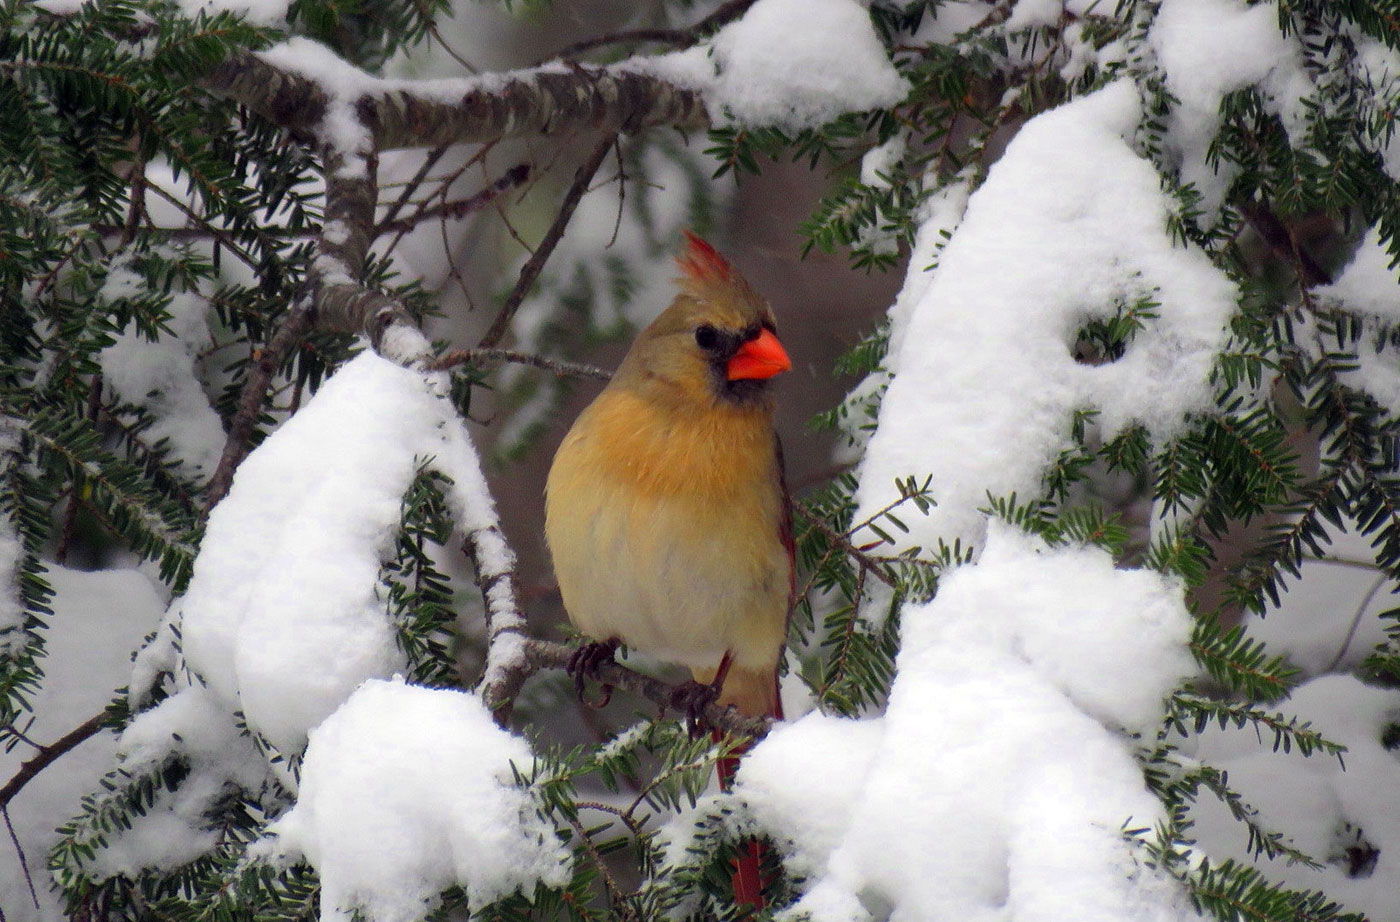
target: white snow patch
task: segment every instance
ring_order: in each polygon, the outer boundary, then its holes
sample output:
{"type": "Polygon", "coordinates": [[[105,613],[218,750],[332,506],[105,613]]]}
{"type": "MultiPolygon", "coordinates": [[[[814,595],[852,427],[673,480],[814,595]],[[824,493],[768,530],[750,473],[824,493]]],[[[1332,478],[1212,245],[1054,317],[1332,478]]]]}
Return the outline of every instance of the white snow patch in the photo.
{"type": "MultiPolygon", "coordinates": [[[[159,586],[135,570],[81,572],[50,563],[45,577],[54,590],[46,631],[45,681],[33,698],[35,722],[24,730],[29,739],[48,745],[101,711],[129,675],[131,652],[140,644],[144,634],[155,628],[166,601],[159,586]]],[[[55,829],[76,814],[81,797],[97,789],[99,778],[112,765],[116,736],[103,732],[87,741],[41,772],[9,804],[9,814],[33,877],[40,907],[35,909],[12,846],[7,842],[8,859],[0,862],[0,901],[10,922],[59,922],[68,918],[45,870],[45,856],[58,839],[55,829]]],[[[10,778],[35,751],[23,742],[7,753],[0,753],[0,776],[10,778]]]]}
{"type": "Polygon", "coordinates": [[[8,517],[0,516],[0,656],[9,655],[16,645],[22,645],[24,641],[21,632],[26,619],[17,583],[24,554],[24,546],[8,517]]]}
{"type": "Polygon", "coordinates": [[[1219,105],[1226,94],[1249,87],[1258,87],[1270,112],[1279,115],[1290,138],[1299,143],[1307,130],[1303,102],[1314,88],[1304,69],[1302,53],[1295,36],[1284,37],[1279,29],[1279,12],[1276,3],[1245,4],[1239,0],[1165,0],[1156,16],[1148,39],[1165,74],[1166,85],[1179,102],[1169,116],[1167,142],[1181,160],[1181,181],[1194,184],[1203,196],[1201,206],[1207,217],[1218,211],[1237,169],[1225,162],[1214,168],[1206,163],[1207,149],[1219,128],[1219,105]]]}
{"type": "Polygon", "coordinates": [[[1400,266],[1391,266],[1395,259],[1381,242],[1379,227],[1374,225],[1367,231],[1350,260],[1333,284],[1318,287],[1313,290],[1316,296],[1339,299],[1345,309],[1358,313],[1368,314],[1390,323],[1400,322],[1400,266]]]}
{"type": "Polygon", "coordinates": [[[189,590],[179,602],[186,660],[231,710],[242,709],[250,724],[284,752],[299,751],[307,730],[329,714],[366,678],[389,676],[404,665],[376,585],[380,563],[387,556],[400,516],[401,498],[420,462],[440,452],[450,406],[431,395],[423,377],[366,352],[340,369],[300,411],[256,449],[239,468],[229,495],[211,514],[189,590]]]}
{"type": "Polygon", "coordinates": [[[300,795],[295,809],[271,827],[282,849],[304,855],[318,870],[323,885],[322,920],[350,919],[360,909],[374,922],[409,922],[422,917],[439,891],[455,884],[462,886],[473,909],[521,888],[529,895],[536,880],[557,887],[568,883],[570,858],[550,825],[537,814],[527,794],[513,783],[511,765],[528,772],[533,756],[525,741],[497,727],[479,699],[472,694],[404,685],[401,681],[368,681],[312,733],[302,768],[300,795]]]}
{"type": "Polygon", "coordinates": [[[274,28],[286,26],[289,0],[176,0],[182,13],[189,18],[194,18],[202,12],[208,15],[214,15],[221,12],[229,12],[242,15],[250,25],[274,28]]]}
{"type": "Polygon", "coordinates": [[[895,70],[874,30],[868,10],[853,0],[759,0],[743,17],[723,28],[709,44],[673,54],[633,61],[636,69],[703,93],[712,118],[717,124],[731,119],[750,127],[776,126],[791,130],[818,127],[843,114],[894,105],[908,93],[909,85],[895,70]]]}
{"type": "MultiPolygon", "coordinates": [[[[934,273],[912,262],[906,287],[892,312],[896,326],[885,368],[893,375],[863,463],[857,522],[897,499],[896,478],[931,475],[936,506],[927,517],[908,516],[902,546],[936,547],[938,541],[978,544],[987,494],[1039,496],[1043,472],[1070,443],[1071,413],[1093,407],[1104,438],[1140,422],[1159,443],[1179,433],[1188,415],[1213,406],[1209,376],[1216,353],[1225,345],[1237,289],[1200,251],[1174,245],[1165,228],[1169,210],[1156,171],[1124,141],[1138,123],[1138,99],[1130,82],[1121,82],[1028,121],[968,203],[961,224],[944,247],[934,273]],[[1145,298],[1160,305],[1119,360],[1096,366],[1076,363],[1073,353],[1079,328],[1090,319],[1114,317],[1116,307],[1145,298]]],[[[943,227],[950,220],[940,209],[930,217],[943,227]]]]}
{"type": "Polygon", "coordinates": [[[1000,525],[991,529],[981,562],[950,572],[933,602],[906,611],[896,677],[885,716],[860,722],[816,714],[775,730],[744,759],[735,790],[812,884],[792,910],[825,922],[878,918],[986,920],[1179,920],[1195,918],[1176,883],[1136,863],[1122,830],[1160,821],[1160,803],[1149,793],[1122,727],[1149,733],[1162,713],[1163,699],[1194,668],[1185,647],[1190,621],[1178,588],[1153,572],[1115,571],[1107,553],[1091,548],[1049,550],[1037,540],[1000,525]],[[823,766],[821,771],[792,771],[797,764],[823,766]]]}
{"type": "MultiPolygon", "coordinates": [[[[202,387],[196,365],[198,353],[212,341],[207,320],[208,302],[196,294],[187,292],[173,296],[168,307],[167,331],[154,342],[137,333],[134,322],[98,355],[104,382],[122,402],[145,408],[155,421],[142,435],[152,443],[168,441],[172,457],[180,462],[181,471],[202,484],[216,468],[226,439],[222,424],[202,387]]],[[[144,281],[126,268],[113,267],[102,294],[109,299],[137,293],[128,290],[133,287],[144,288],[144,281]]]]}

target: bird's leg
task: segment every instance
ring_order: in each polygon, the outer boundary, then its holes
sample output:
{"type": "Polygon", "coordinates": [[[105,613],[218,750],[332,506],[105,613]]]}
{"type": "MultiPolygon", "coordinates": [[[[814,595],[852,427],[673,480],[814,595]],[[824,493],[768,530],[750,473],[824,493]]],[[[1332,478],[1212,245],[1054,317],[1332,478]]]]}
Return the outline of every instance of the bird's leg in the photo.
{"type": "Polygon", "coordinates": [[[711,683],[703,683],[693,680],[678,686],[672,695],[672,706],[684,712],[689,734],[693,739],[701,735],[705,722],[703,713],[708,706],[719,698],[726,678],[732,664],[732,652],[726,651],[711,683]]]}
{"type": "Polygon", "coordinates": [[[573,678],[577,695],[580,701],[600,710],[610,702],[613,686],[602,682],[603,695],[602,700],[596,703],[588,702],[584,696],[585,678],[592,678],[599,681],[598,670],[604,663],[615,662],[615,653],[621,643],[617,638],[602,642],[589,642],[582,645],[572,654],[567,665],[567,671],[573,678]]]}

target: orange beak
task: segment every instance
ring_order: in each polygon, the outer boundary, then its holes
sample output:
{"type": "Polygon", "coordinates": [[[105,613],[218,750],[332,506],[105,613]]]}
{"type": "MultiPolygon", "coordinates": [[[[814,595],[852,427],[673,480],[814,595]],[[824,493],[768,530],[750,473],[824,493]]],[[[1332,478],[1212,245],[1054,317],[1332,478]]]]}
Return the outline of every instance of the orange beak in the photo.
{"type": "Polygon", "coordinates": [[[727,365],[727,380],[758,379],[766,379],[791,369],[791,361],[785,350],[774,333],[764,328],[756,338],[744,343],[729,361],[727,365]]]}

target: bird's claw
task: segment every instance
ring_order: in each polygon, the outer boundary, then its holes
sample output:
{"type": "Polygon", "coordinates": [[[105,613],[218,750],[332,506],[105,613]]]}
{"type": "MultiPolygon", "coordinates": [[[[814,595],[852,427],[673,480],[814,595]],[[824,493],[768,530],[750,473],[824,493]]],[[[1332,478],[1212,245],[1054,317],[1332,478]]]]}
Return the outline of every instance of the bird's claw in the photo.
{"type": "Polygon", "coordinates": [[[582,703],[597,709],[603,708],[610,702],[613,686],[601,682],[603,695],[599,702],[590,702],[585,697],[585,679],[590,678],[600,681],[598,671],[601,666],[610,662],[615,662],[615,654],[620,642],[616,639],[604,642],[589,642],[582,645],[572,654],[566,667],[568,674],[573,677],[577,697],[582,703]]]}
{"type": "Polygon", "coordinates": [[[692,680],[677,687],[672,694],[671,703],[673,707],[684,712],[686,724],[689,735],[692,739],[699,737],[708,724],[704,711],[719,698],[721,688],[717,685],[700,683],[692,680]]]}

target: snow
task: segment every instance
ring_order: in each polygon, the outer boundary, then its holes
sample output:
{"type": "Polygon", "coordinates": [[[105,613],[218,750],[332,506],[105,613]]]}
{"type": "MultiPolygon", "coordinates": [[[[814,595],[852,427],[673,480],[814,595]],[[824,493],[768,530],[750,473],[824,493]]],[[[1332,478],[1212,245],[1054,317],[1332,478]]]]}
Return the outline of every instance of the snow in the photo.
{"type": "MultiPolygon", "coordinates": [[[[1284,707],[1304,720],[1310,721],[1329,739],[1347,746],[1344,762],[1322,755],[1278,754],[1262,750],[1252,730],[1211,730],[1199,738],[1198,758],[1228,772],[1231,785],[1258,810],[1266,828],[1284,833],[1300,848],[1325,864],[1320,871],[1282,861],[1265,862],[1262,869],[1269,877],[1296,888],[1321,889],[1352,911],[1364,912],[1372,919],[1400,918],[1400,892],[1394,884],[1400,877],[1400,815],[1394,808],[1393,793],[1400,781],[1400,759],[1381,744],[1382,732],[1400,720],[1400,692],[1367,686],[1352,676],[1333,675],[1316,678],[1297,689],[1284,707]],[[1352,876],[1344,849],[1366,843],[1379,851],[1373,867],[1352,876]]],[[[1202,848],[1212,855],[1249,861],[1243,829],[1214,798],[1203,797],[1191,812],[1202,848]]]]}
{"type": "Polygon", "coordinates": [[[1181,182],[1194,184],[1203,196],[1201,207],[1208,218],[1216,213],[1237,170],[1225,162],[1213,167],[1206,162],[1207,150],[1220,126],[1219,107],[1226,94],[1249,87],[1259,87],[1268,112],[1278,115],[1292,140],[1302,141],[1306,130],[1304,100],[1314,88],[1307,75],[1296,36],[1284,37],[1280,31],[1277,3],[1245,4],[1239,0],[1166,0],[1154,20],[1148,39],[1165,74],[1166,87],[1179,101],[1168,118],[1168,145],[1180,158],[1181,182]]]}
{"type": "Polygon", "coordinates": [[[23,642],[18,632],[23,628],[26,618],[17,583],[24,554],[24,546],[18,534],[7,517],[0,515],[0,656],[12,652],[16,644],[23,642]]]}
{"type": "Polygon", "coordinates": [[[657,58],[634,60],[635,68],[703,93],[713,122],[735,121],[749,128],[774,126],[789,130],[819,127],[841,115],[891,105],[901,100],[909,91],[908,83],[896,72],[874,30],[868,11],[853,0],[759,0],[738,20],[724,27],[709,44],[657,58]]]}
{"type": "MultiPolygon", "coordinates": [[[[1215,355],[1226,343],[1237,291],[1201,251],[1174,245],[1166,230],[1168,204],[1154,169],[1127,142],[1140,114],[1133,84],[1120,82],[1028,121],[969,201],[959,228],[940,253],[938,268],[927,276],[921,259],[910,263],[909,294],[891,311],[897,325],[885,367],[892,376],[862,467],[857,522],[898,498],[894,479],[931,474],[936,506],[926,518],[907,517],[912,532],[900,541],[906,547],[979,543],[987,495],[1037,497],[1044,471],[1070,443],[1070,414],[1092,407],[1104,439],[1140,422],[1159,444],[1180,432],[1188,415],[1213,406],[1209,377],[1215,355]],[[1116,304],[1130,304],[1147,297],[1161,305],[1119,360],[1096,366],[1076,363],[1073,352],[1078,329],[1090,319],[1113,317],[1116,304]]],[[[936,209],[929,219],[945,227],[956,208],[936,209]]]]}
{"type": "MultiPolygon", "coordinates": [[[[26,728],[26,735],[40,744],[50,744],[102,710],[129,675],[129,657],[147,632],[154,629],[166,602],[159,586],[138,571],[119,569],[85,573],[49,563],[45,576],[54,590],[45,638],[47,654],[42,662],[46,676],[41,690],[31,698],[35,722],[26,728]]],[[[54,830],[76,812],[81,797],[97,788],[98,780],[111,765],[117,742],[111,733],[101,733],[71,751],[34,778],[9,804],[8,811],[28,865],[41,907],[36,909],[24,880],[17,856],[7,837],[0,863],[0,903],[9,922],[57,922],[67,918],[45,872],[46,854],[59,838],[54,830]]],[[[34,749],[23,743],[0,755],[0,776],[9,779],[34,749]]]]}
{"type": "MultiPolygon", "coordinates": [[[[1333,284],[1314,287],[1313,294],[1325,306],[1338,308],[1360,316],[1363,322],[1363,332],[1358,341],[1347,349],[1355,354],[1354,366],[1342,369],[1338,375],[1344,382],[1371,395],[1383,406],[1396,410],[1400,407],[1400,373],[1389,338],[1395,325],[1400,322],[1400,268],[1391,268],[1392,257],[1382,243],[1378,227],[1371,227],[1363,236],[1352,257],[1333,284]]],[[[1326,335],[1311,317],[1306,317],[1298,327],[1301,343],[1309,330],[1313,331],[1312,351],[1317,355],[1339,350],[1335,335],[1326,335]]]]}
{"type": "Polygon", "coordinates": [[[1093,548],[1052,549],[1006,525],[995,525],[980,562],[950,572],[933,602],[906,609],[898,671],[885,715],[860,722],[816,713],[772,731],[741,763],[735,791],[786,852],[794,870],[812,879],[792,913],[810,912],[816,922],[867,918],[991,920],[1172,920],[1194,918],[1175,884],[1135,862],[1122,830],[1160,821],[1160,803],[1146,790],[1130,737],[1121,731],[1150,732],[1162,714],[1163,700],[1194,668],[1185,646],[1190,620],[1177,587],[1151,571],[1116,571],[1107,553],[1093,548]],[[795,765],[821,766],[821,770],[794,772],[795,765]]]}
{"type": "Polygon", "coordinates": [[[389,676],[405,665],[376,587],[380,563],[388,554],[400,517],[400,501],[420,462],[440,452],[450,407],[429,391],[423,376],[366,352],[329,379],[314,398],[247,458],[237,472],[230,495],[213,510],[188,592],[180,602],[186,662],[231,709],[241,709],[251,725],[284,753],[300,750],[307,730],[328,715],[366,678],[389,676]]]}
{"type": "MultiPolygon", "coordinates": [[[[167,309],[166,328],[154,342],[138,333],[134,322],[98,355],[104,383],[122,403],[144,407],[155,421],[141,436],[151,444],[166,441],[182,473],[202,483],[215,471],[226,438],[219,415],[210,405],[196,369],[198,353],[212,342],[207,321],[208,301],[194,293],[173,294],[167,309]]],[[[109,300],[144,294],[145,280],[123,267],[113,267],[101,294],[109,300]]]]}
{"type": "Polygon", "coordinates": [[[187,17],[194,18],[202,12],[211,15],[226,11],[242,15],[247,22],[252,25],[271,28],[286,27],[289,4],[288,0],[176,0],[181,11],[187,17]]]}
{"type": "Polygon", "coordinates": [[[1374,225],[1366,232],[1350,260],[1332,284],[1315,287],[1314,294],[1320,298],[1335,298],[1348,310],[1356,313],[1371,315],[1388,323],[1400,323],[1400,267],[1391,266],[1395,260],[1380,240],[1380,228],[1374,225]]]}
{"type": "Polygon", "coordinates": [[[462,886],[473,910],[520,888],[529,896],[537,880],[558,888],[569,880],[570,856],[550,824],[538,815],[527,793],[514,784],[511,766],[527,773],[533,757],[525,741],[496,727],[484,705],[472,694],[408,686],[399,681],[368,681],[338,711],[312,732],[303,767],[298,805],[271,828],[281,849],[304,856],[318,869],[323,888],[322,920],[349,920],[360,909],[375,922],[410,922],[423,916],[438,892],[454,884],[462,886]]]}

